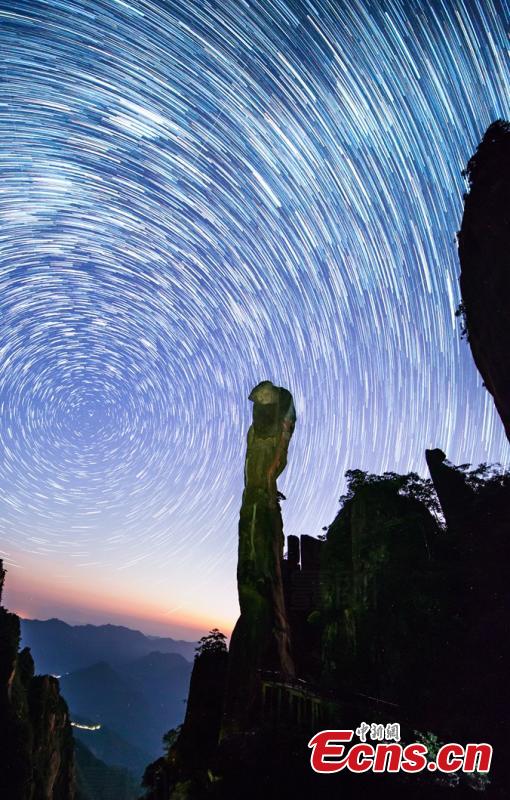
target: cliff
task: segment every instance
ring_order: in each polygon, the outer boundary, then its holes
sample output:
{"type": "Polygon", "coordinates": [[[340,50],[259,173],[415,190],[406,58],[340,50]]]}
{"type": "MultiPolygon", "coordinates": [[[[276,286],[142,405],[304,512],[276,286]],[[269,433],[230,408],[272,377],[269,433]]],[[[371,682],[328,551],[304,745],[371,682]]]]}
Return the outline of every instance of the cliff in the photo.
{"type": "MultiPolygon", "coordinates": [[[[0,605],[0,796],[14,800],[75,800],[73,737],[66,703],[60,695],[58,680],[50,676],[34,676],[34,663],[28,647],[19,652],[20,632],[20,619],[0,605]]],[[[0,560],[0,600],[5,573],[0,560]]]]}
{"type": "Polygon", "coordinates": [[[499,120],[488,128],[476,152],[470,160],[465,173],[469,183],[469,192],[465,197],[464,213],[458,238],[461,269],[460,282],[465,327],[475,363],[489,392],[493,395],[495,404],[510,440],[510,371],[508,367],[510,348],[510,316],[508,312],[510,299],[510,124],[499,120]]]}
{"type": "Polygon", "coordinates": [[[145,800],[166,800],[170,797],[181,798],[200,797],[208,792],[212,781],[211,769],[215,763],[224,703],[228,663],[228,655],[223,636],[216,631],[202,640],[205,644],[197,654],[194,663],[185,718],[181,728],[169,732],[165,738],[168,748],[165,756],[150,764],[144,774],[143,785],[146,790],[145,800]]]}
{"type": "Polygon", "coordinates": [[[322,601],[321,605],[322,651],[322,683],[339,694],[350,692],[377,697],[381,702],[405,708],[419,718],[426,713],[435,690],[434,674],[443,666],[438,663],[439,643],[443,641],[449,598],[445,590],[448,567],[444,562],[445,535],[426,505],[414,496],[406,493],[406,476],[373,476],[357,474],[356,484],[328,531],[322,559],[322,601]]]}
{"type": "Polygon", "coordinates": [[[458,653],[452,661],[456,703],[455,709],[459,728],[467,740],[477,737],[490,742],[494,748],[493,770],[494,783],[504,787],[509,784],[504,754],[510,733],[507,717],[501,711],[510,704],[510,692],[508,684],[508,615],[510,608],[510,586],[508,580],[510,513],[510,473],[501,468],[482,465],[477,469],[460,468],[446,462],[444,452],[426,451],[431,476],[446,514],[452,522],[448,532],[452,540],[457,580],[451,591],[459,624],[458,653]]]}

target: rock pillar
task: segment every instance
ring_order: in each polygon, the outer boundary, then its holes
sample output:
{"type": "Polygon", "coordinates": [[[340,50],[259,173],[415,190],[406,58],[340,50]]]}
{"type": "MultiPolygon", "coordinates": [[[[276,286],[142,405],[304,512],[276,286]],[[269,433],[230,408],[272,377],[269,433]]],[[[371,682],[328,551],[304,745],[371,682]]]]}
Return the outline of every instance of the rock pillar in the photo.
{"type": "Polygon", "coordinates": [[[244,479],[245,483],[239,521],[239,542],[237,575],[240,615],[231,638],[223,736],[249,729],[256,713],[260,693],[260,670],[273,670],[290,677],[294,675],[294,666],[291,653],[290,632],[285,609],[281,569],[284,541],[282,518],[276,480],[287,464],[287,451],[294,428],[296,416],[292,396],[288,390],[264,381],[256,386],[248,397],[253,403],[253,422],[248,431],[244,479]]]}

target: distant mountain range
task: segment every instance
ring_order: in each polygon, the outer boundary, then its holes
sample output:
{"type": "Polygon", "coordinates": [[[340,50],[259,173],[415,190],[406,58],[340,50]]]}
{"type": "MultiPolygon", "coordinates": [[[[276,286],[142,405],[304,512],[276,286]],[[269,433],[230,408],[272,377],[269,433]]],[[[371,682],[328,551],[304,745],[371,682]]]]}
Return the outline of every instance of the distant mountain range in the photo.
{"type": "Polygon", "coordinates": [[[193,662],[196,643],[168,638],[147,636],[139,631],[116,625],[70,625],[58,619],[52,619],[44,621],[21,619],[22,646],[30,647],[39,674],[47,673],[59,675],[88,667],[95,663],[103,661],[115,666],[146,656],[154,652],[179,654],[188,661],[193,662]]]}
{"type": "MultiPolygon", "coordinates": [[[[70,625],[57,619],[45,620],[21,620],[22,646],[30,646],[37,673],[49,673],[59,677],[61,692],[69,706],[72,721],[90,728],[74,728],[75,739],[80,742],[90,751],[88,756],[81,751],[82,761],[89,765],[87,780],[90,784],[90,770],[97,775],[98,785],[110,780],[120,793],[121,772],[113,779],[94,760],[122,769],[128,769],[132,778],[138,783],[146,766],[163,752],[162,737],[170,729],[183,722],[196,643],[149,636],[121,626],[109,625],[70,625]]],[[[126,790],[128,798],[132,788],[130,784],[126,790]]]]}
{"type": "Polygon", "coordinates": [[[75,740],[80,742],[98,759],[109,765],[127,769],[135,777],[140,779],[152,757],[140,747],[128,743],[120,734],[103,724],[98,730],[93,720],[79,715],[75,711],[73,715],[73,735],[75,740]]]}
{"type": "Polygon", "coordinates": [[[86,717],[96,723],[107,726],[133,747],[146,752],[153,758],[162,754],[162,737],[165,732],[181,723],[184,716],[192,665],[178,654],[154,653],[133,662],[114,668],[106,662],[99,662],[83,669],[63,675],[60,680],[61,691],[70,708],[72,716],[86,717]]]}

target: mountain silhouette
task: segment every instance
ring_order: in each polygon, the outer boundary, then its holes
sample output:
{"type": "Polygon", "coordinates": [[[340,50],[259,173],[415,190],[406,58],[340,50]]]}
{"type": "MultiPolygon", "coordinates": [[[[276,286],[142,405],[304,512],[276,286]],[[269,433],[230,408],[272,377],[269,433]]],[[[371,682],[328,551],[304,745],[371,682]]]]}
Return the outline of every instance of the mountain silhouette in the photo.
{"type": "Polygon", "coordinates": [[[52,619],[43,621],[25,619],[21,621],[22,645],[30,648],[36,664],[37,671],[60,675],[84,668],[100,661],[104,661],[114,666],[142,657],[156,651],[163,653],[178,653],[189,661],[193,661],[196,642],[178,641],[164,637],[149,637],[138,631],[121,626],[111,625],[70,625],[58,619],[52,619]]]}

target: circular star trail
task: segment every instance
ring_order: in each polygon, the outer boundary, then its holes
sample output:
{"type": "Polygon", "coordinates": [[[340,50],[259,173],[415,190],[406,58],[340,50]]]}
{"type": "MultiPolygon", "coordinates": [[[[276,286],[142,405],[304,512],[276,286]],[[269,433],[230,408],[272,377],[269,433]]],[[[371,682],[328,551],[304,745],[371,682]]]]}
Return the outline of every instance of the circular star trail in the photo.
{"type": "Polygon", "coordinates": [[[509,6],[493,1],[412,2],[353,0],[334,2],[167,2],[22,0],[0,3],[1,90],[0,97],[0,421],[2,442],[0,524],[4,553],[21,564],[28,553],[65,574],[121,572],[127,591],[134,579],[158,589],[161,604],[177,602],[235,617],[235,565],[246,430],[250,421],[249,390],[265,378],[292,390],[299,416],[283,478],[285,532],[318,534],[335,514],[346,468],[425,472],[424,448],[441,447],[453,462],[506,461],[509,455],[502,429],[453,316],[459,300],[456,236],[462,213],[463,169],[491,120],[509,116],[507,35],[509,6]]]}

